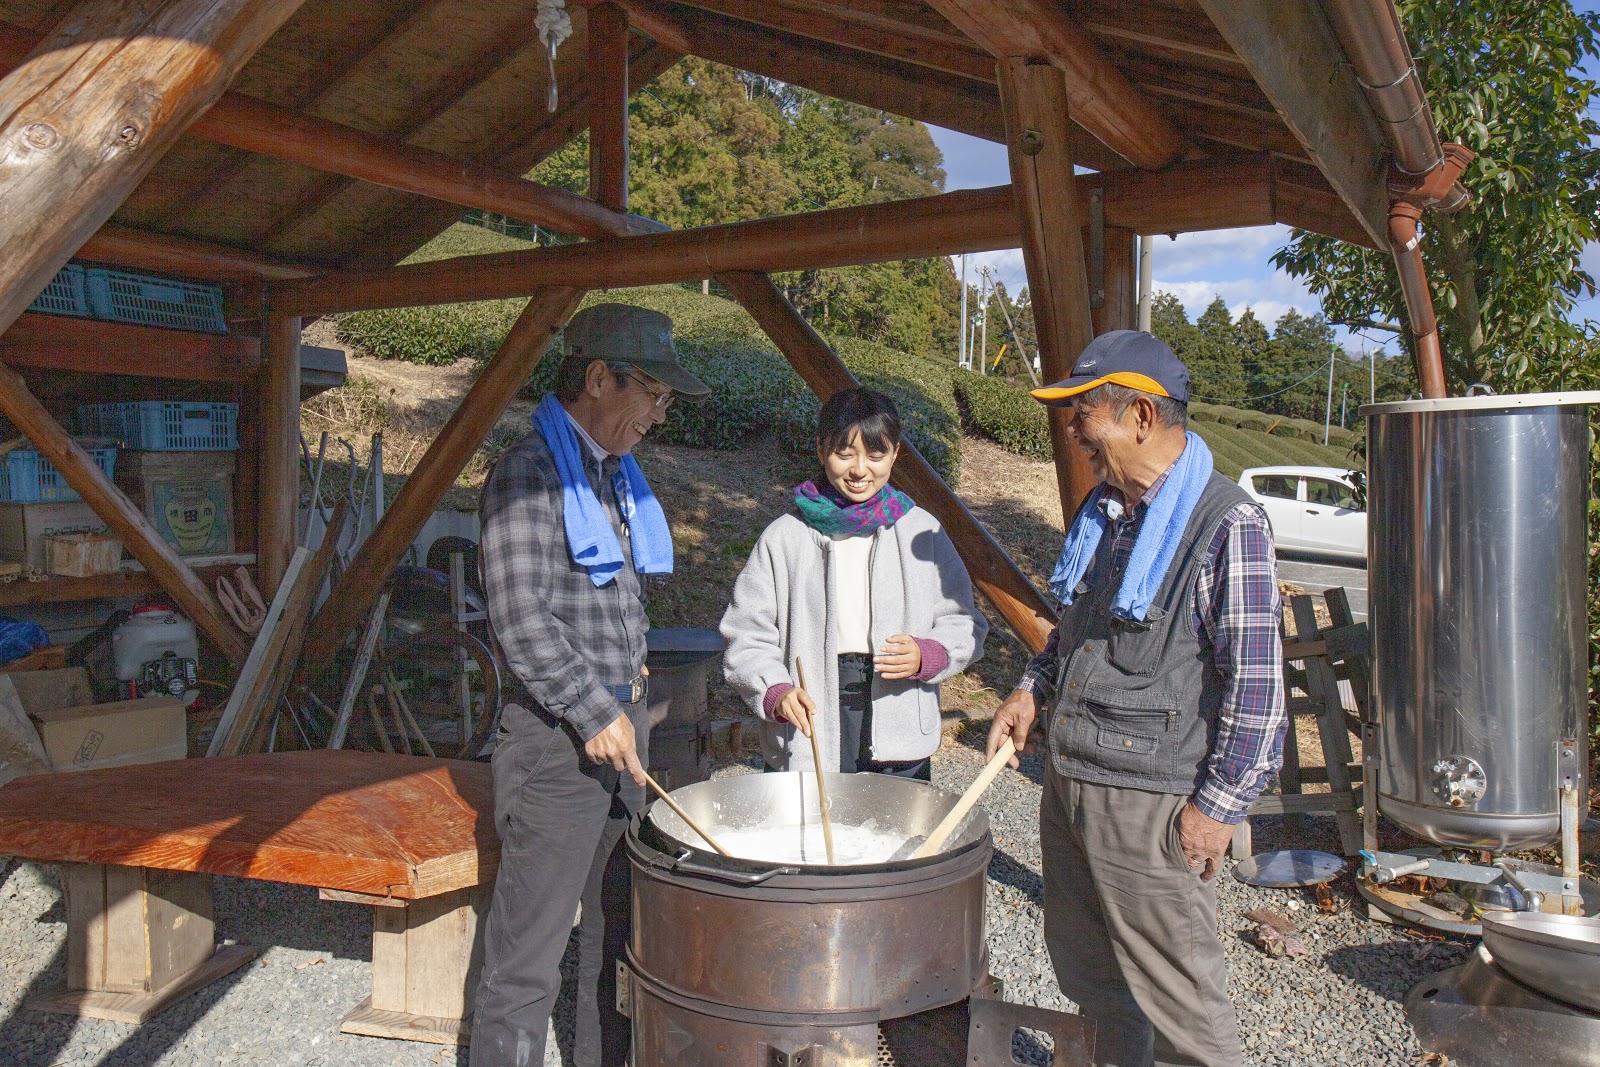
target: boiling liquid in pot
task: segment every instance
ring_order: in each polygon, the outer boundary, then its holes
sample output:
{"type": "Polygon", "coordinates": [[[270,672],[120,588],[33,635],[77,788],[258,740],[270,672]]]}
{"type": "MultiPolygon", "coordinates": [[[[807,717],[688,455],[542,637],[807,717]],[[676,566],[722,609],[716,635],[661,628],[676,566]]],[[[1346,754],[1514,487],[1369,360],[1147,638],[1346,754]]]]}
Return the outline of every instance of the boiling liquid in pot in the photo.
{"type": "MultiPolygon", "coordinates": [[[[708,828],[722,846],[735,857],[761,862],[808,865],[826,865],[828,861],[823,832],[820,822],[812,821],[796,825],[764,826],[740,829],[708,828]]],[[[861,825],[833,824],[834,865],[863,865],[885,863],[908,839],[907,834],[881,830],[874,820],[861,825]]]]}

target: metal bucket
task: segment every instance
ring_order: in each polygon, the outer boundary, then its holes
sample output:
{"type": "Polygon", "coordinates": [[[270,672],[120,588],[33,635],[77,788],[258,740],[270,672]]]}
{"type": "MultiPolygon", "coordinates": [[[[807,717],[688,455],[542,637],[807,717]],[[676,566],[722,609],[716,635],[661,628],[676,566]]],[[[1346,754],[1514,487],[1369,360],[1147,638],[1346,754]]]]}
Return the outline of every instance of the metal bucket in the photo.
{"type": "MultiPolygon", "coordinates": [[[[721,857],[659,802],[630,832],[627,845],[633,869],[633,923],[629,954],[635,1051],[640,1065],[779,1062],[808,1048],[828,1049],[834,1063],[874,1062],[877,1023],[964,1000],[984,980],[987,965],[985,883],[992,847],[986,814],[975,808],[940,853],[922,860],[854,866],[778,865],[721,857]]],[[[708,833],[818,817],[813,774],[787,772],[726,778],[685,787],[671,794],[708,833]]],[[[831,814],[841,824],[867,822],[910,835],[929,833],[958,797],[919,782],[873,774],[827,774],[831,814]]]]}
{"type": "Polygon", "coordinates": [[[1363,407],[1369,422],[1369,579],[1374,660],[1373,696],[1380,727],[1379,805],[1383,814],[1408,831],[1439,846],[1508,850],[1547,845],[1560,833],[1559,792],[1564,777],[1587,795],[1586,511],[1589,485],[1589,405],[1600,402],[1593,392],[1411,401],[1363,407]]]}

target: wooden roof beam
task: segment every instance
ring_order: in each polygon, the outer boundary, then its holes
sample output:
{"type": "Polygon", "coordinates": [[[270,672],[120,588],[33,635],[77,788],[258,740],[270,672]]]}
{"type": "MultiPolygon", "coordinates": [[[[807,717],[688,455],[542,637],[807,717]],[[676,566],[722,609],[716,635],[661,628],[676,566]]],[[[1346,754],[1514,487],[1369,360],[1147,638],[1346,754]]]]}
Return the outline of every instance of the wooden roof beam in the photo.
{"type": "MultiPolygon", "coordinates": [[[[982,82],[862,51],[763,28],[750,23],[659,0],[620,0],[636,29],[669,48],[823,93],[830,96],[1003,144],[1004,132],[998,91],[993,80],[982,82]]],[[[1126,161],[1078,127],[1073,128],[1073,152],[1083,165],[1099,170],[1122,169],[1126,161]]]]}
{"type": "MultiPolygon", "coordinates": [[[[612,236],[657,231],[660,227],[646,220],[622,216],[585,196],[460,163],[450,157],[277,106],[237,93],[226,93],[188,129],[191,135],[245,151],[467,207],[480,208],[582,237],[612,236]]],[[[40,38],[14,26],[0,24],[0,71],[29,39],[40,38]]]]}
{"type": "Polygon", "coordinates": [[[1336,192],[1349,207],[1370,239],[1380,247],[1386,246],[1389,199],[1386,186],[1388,152],[1383,133],[1360,88],[1351,64],[1316,0],[1198,0],[1206,13],[1239,57],[1336,192]]]}
{"type": "Polygon", "coordinates": [[[930,4],[998,60],[1017,58],[1044,58],[1064,73],[1073,120],[1122,157],[1144,169],[1157,169],[1180,157],[1187,148],[1182,134],[1165,115],[1144,96],[1076,25],[1054,0],[929,0],[930,4]]]}
{"type": "MultiPolygon", "coordinates": [[[[692,281],[732,270],[769,272],[812,269],[1018,247],[1021,229],[1011,187],[1003,186],[914,199],[557,247],[467,257],[269,285],[269,298],[284,312],[307,316],[346,311],[518,297],[556,281],[590,289],[692,281]]],[[[1236,160],[1182,164],[1156,172],[1125,171],[1080,175],[1073,179],[1084,218],[1090,189],[1103,188],[1105,224],[1145,234],[1171,233],[1273,223],[1273,165],[1266,155],[1236,160]]]]}
{"type": "Polygon", "coordinates": [[[720,14],[800,37],[870,53],[992,84],[995,79],[993,58],[946,22],[944,33],[933,32],[915,24],[889,18],[877,12],[856,10],[851,6],[820,3],[810,0],[768,0],[754,5],[747,0],[684,0],[685,6],[720,14]]]}
{"type": "Polygon", "coordinates": [[[275,258],[224,245],[107,223],[84,243],[77,253],[78,257],[134,268],[219,281],[251,279],[282,280],[313,277],[324,270],[320,266],[275,258]]]}
{"type": "Polygon", "coordinates": [[[1205,20],[1195,18],[1177,7],[1149,3],[1144,0],[1069,0],[1067,7],[1071,19],[1081,29],[1097,36],[1137,46],[1152,47],[1192,57],[1207,63],[1243,70],[1244,64],[1218,31],[1205,20]]]}

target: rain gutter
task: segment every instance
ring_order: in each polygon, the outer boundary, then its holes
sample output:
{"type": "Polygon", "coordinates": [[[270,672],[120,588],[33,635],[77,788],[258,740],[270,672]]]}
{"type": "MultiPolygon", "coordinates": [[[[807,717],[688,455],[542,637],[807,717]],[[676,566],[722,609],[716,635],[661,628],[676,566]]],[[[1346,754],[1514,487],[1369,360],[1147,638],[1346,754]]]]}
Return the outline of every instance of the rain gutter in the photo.
{"type": "Polygon", "coordinates": [[[1413,58],[1391,0],[1322,0],[1322,5],[1391,149],[1389,237],[1411,323],[1418,377],[1424,398],[1445,397],[1446,389],[1435,313],[1420,250],[1420,221],[1424,210],[1455,211],[1470,201],[1470,194],[1458,179],[1476,153],[1456,144],[1441,144],[1413,58]]]}

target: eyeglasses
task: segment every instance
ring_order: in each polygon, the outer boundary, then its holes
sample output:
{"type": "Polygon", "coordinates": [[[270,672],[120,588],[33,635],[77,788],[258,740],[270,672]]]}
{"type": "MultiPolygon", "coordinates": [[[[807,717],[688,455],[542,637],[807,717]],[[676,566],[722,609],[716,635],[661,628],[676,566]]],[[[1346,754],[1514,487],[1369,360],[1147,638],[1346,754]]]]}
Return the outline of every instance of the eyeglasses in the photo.
{"type": "Polygon", "coordinates": [[[635,384],[653,399],[653,405],[657,410],[664,411],[668,410],[676,399],[676,395],[670,388],[662,392],[658,392],[652,389],[644,380],[629,372],[619,372],[620,376],[635,384]]]}

